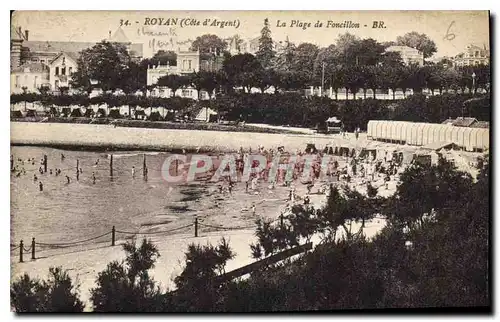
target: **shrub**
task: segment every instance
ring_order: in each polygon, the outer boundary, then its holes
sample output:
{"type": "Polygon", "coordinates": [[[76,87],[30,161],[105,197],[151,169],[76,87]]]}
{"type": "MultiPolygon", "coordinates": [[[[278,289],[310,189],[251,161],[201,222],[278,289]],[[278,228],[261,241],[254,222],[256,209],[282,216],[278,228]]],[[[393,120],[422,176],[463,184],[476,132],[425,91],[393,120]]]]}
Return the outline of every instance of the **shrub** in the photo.
{"type": "Polygon", "coordinates": [[[71,279],[68,274],[59,267],[49,269],[49,276],[47,281],[30,278],[26,273],[11,285],[11,305],[16,312],[82,312],[84,307],[83,303],[79,298],[78,293],[78,286],[74,286],[71,279]]]}
{"type": "Polygon", "coordinates": [[[148,312],[160,310],[162,299],[160,289],[156,283],[149,275],[149,270],[153,268],[159,254],[156,246],[144,239],[140,247],[137,248],[134,241],[124,244],[123,248],[126,253],[126,257],[125,261],[120,263],[116,261],[109,263],[105,270],[99,273],[96,281],[97,287],[91,290],[91,300],[95,312],[148,312]]]}

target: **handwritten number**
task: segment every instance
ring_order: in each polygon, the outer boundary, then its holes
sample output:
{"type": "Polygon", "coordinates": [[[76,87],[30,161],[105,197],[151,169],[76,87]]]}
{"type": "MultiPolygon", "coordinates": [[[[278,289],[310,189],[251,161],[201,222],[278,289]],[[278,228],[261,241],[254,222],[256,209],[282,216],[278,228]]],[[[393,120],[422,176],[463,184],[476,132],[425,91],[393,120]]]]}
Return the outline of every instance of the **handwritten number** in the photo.
{"type": "Polygon", "coordinates": [[[446,40],[451,41],[455,39],[456,37],[456,35],[455,34],[450,32],[451,29],[455,23],[455,21],[452,21],[449,26],[447,30],[446,34],[443,39],[446,40]]]}
{"type": "Polygon", "coordinates": [[[120,19],[120,26],[125,26],[123,25],[128,26],[130,25],[129,20],[125,20],[125,21],[122,19],[120,19]]]}

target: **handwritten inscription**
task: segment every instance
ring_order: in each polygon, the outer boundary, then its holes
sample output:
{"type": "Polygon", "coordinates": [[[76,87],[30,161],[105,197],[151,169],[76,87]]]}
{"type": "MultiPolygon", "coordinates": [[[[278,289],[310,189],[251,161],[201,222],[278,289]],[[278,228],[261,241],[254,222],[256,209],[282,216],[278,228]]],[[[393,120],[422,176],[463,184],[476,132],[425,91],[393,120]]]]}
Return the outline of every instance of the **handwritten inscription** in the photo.
{"type": "Polygon", "coordinates": [[[453,41],[456,37],[456,35],[455,34],[451,32],[452,27],[455,25],[455,21],[452,21],[448,27],[447,31],[444,37],[443,36],[443,40],[453,41]]]}

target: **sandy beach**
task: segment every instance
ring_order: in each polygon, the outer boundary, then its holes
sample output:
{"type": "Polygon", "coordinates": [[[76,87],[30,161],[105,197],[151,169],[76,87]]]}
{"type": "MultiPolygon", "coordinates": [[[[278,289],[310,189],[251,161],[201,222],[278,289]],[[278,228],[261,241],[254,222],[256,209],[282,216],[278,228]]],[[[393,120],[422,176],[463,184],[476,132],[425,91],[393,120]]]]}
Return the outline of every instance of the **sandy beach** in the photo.
{"type": "MultiPolygon", "coordinates": [[[[19,263],[18,251],[11,252],[11,277],[15,278],[25,273],[33,277],[46,278],[49,267],[60,266],[69,270],[69,275],[80,284],[81,295],[89,310],[90,289],[95,286],[94,282],[98,272],[102,271],[109,262],[125,258],[120,245],[132,238],[138,240],[147,237],[157,245],[161,255],[152,274],[166,288],[174,287],[172,279],[182,271],[183,257],[189,243],[214,244],[222,237],[227,237],[237,256],[228,263],[227,271],[246,265],[253,262],[249,245],[257,240],[254,234],[256,219],[276,220],[287,207],[290,188],[279,184],[272,190],[267,182],[261,181],[255,190],[246,191],[245,182],[237,182],[231,193],[225,190],[221,192],[215,183],[197,183],[174,188],[177,194],[170,199],[165,199],[165,211],[143,214],[133,219],[139,229],[136,234],[117,233],[116,246],[112,246],[109,235],[88,244],[70,247],[37,249],[35,261],[28,253],[24,255],[25,262],[19,263]],[[202,198],[189,198],[191,188],[202,194],[202,198]],[[198,238],[194,232],[194,218],[198,218],[198,238]],[[176,207],[182,212],[181,216],[175,212],[176,207]],[[255,204],[255,215],[251,209],[255,204]]],[[[352,134],[344,137],[340,135],[326,136],[305,132],[294,134],[281,134],[245,133],[124,128],[102,125],[77,124],[23,123],[11,122],[11,141],[13,145],[37,145],[41,150],[45,146],[63,146],[71,150],[77,149],[97,148],[164,151],[181,149],[219,152],[236,151],[241,147],[256,149],[261,145],[274,149],[283,145],[287,151],[304,150],[307,143],[314,143],[319,150],[327,145],[334,146],[387,148],[392,146],[415,151],[418,147],[398,146],[369,140],[362,134],[357,141],[352,134]]],[[[315,184],[310,195],[311,204],[318,209],[326,203],[326,195],[318,192],[323,185],[329,185],[329,179],[315,184]]],[[[382,177],[378,177],[373,184],[379,188],[379,195],[386,197],[394,193],[398,180],[392,180],[386,188],[382,177]]],[[[367,237],[373,237],[385,224],[384,219],[375,219],[368,223],[364,231],[367,237]]],[[[307,192],[306,185],[296,182],[295,186],[298,204],[307,192]]],[[[366,194],[366,185],[357,177],[349,185],[366,194]]],[[[145,189],[154,189],[163,182],[151,180],[145,189]]],[[[340,167],[345,165],[345,157],[338,157],[340,167]]],[[[20,238],[30,241],[30,235],[16,237],[15,242],[20,238]]],[[[69,227],[67,235],[79,227],[69,227]]],[[[319,236],[314,236],[313,242],[319,242],[319,236]]],[[[12,213],[13,219],[20,214],[12,213]]],[[[110,230],[106,225],[102,230],[110,230]]],[[[148,192],[150,198],[156,198],[148,192]]]]}

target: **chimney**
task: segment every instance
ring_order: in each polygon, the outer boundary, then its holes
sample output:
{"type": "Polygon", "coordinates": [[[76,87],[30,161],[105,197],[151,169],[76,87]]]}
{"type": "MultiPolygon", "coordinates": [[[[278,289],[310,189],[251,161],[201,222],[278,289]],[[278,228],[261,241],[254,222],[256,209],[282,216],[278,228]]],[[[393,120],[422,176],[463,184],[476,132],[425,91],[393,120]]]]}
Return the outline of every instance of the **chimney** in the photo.
{"type": "Polygon", "coordinates": [[[25,30],[25,40],[28,41],[29,39],[29,30],[25,30]]]}

